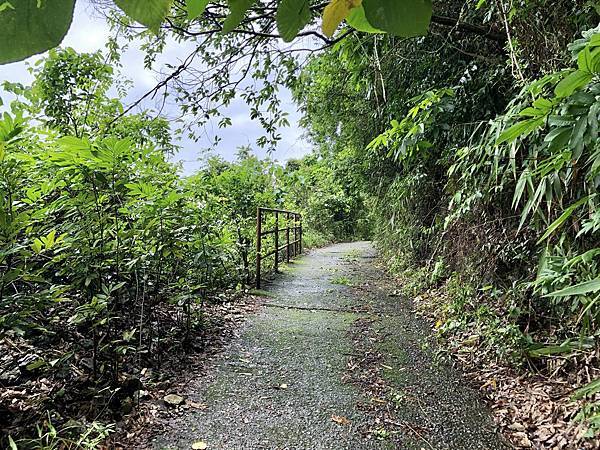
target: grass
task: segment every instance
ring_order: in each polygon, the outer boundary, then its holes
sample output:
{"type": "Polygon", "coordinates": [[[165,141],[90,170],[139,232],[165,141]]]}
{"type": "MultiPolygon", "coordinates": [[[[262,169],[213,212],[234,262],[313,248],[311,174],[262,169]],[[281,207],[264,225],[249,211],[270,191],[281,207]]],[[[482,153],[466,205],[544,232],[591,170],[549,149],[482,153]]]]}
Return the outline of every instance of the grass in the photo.
{"type": "Polygon", "coordinates": [[[353,249],[349,251],[342,258],[348,262],[353,262],[358,260],[358,259],[361,255],[361,251],[357,249],[353,249]]]}
{"type": "Polygon", "coordinates": [[[344,276],[340,276],[330,280],[332,284],[342,285],[346,286],[350,286],[352,285],[351,281],[348,277],[344,276]]]}
{"type": "Polygon", "coordinates": [[[250,289],[248,292],[249,295],[259,296],[260,297],[274,298],[277,296],[272,293],[268,291],[260,289],[250,289]]]}

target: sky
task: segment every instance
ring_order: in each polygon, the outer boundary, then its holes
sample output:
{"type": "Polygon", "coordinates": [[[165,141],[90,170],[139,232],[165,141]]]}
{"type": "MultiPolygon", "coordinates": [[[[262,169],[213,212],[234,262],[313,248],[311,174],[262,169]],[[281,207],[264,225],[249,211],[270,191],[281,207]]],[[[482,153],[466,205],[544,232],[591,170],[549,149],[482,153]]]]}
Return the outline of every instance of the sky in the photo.
{"type": "MultiPolygon", "coordinates": [[[[266,152],[255,145],[255,140],[264,134],[259,123],[250,119],[248,108],[241,99],[236,99],[224,112],[232,121],[232,126],[224,129],[219,129],[214,122],[207,124],[198,142],[185,138],[176,143],[182,147],[172,160],[183,162],[183,175],[189,175],[202,166],[200,159],[206,156],[204,149],[210,147],[214,135],[219,134],[222,139],[212,153],[217,154],[228,160],[234,160],[238,147],[250,145],[261,158],[266,152]]],[[[72,27],[62,43],[62,47],[71,47],[80,52],[92,52],[104,49],[110,32],[109,27],[105,20],[97,15],[87,1],[77,1],[72,27]]],[[[298,127],[299,114],[289,91],[281,89],[282,106],[288,113],[290,127],[280,129],[282,137],[275,152],[270,156],[274,159],[283,162],[289,159],[300,157],[310,152],[311,146],[303,137],[303,131],[298,127]]],[[[128,104],[133,102],[155,86],[160,79],[160,75],[144,68],[143,62],[144,54],[133,45],[122,56],[122,75],[132,81],[132,87],[123,103],[128,104]]],[[[32,78],[27,69],[28,66],[44,56],[38,55],[21,62],[0,66],[0,81],[20,82],[26,85],[32,82],[32,78]]],[[[191,44],[169,41],[158,61],[157,70],[165,62],[176,65],[191,51],[191,44]]],[[[168,117],[175,117],[177,113],[176,107],[168,104],[163,113],[168,117]]],[[[154,103],[151,99],[142,104],[142,108],[154,108],[154,103]]],[[[9,99],[0,89],[0,96],[6,104],[9,99]]]]}

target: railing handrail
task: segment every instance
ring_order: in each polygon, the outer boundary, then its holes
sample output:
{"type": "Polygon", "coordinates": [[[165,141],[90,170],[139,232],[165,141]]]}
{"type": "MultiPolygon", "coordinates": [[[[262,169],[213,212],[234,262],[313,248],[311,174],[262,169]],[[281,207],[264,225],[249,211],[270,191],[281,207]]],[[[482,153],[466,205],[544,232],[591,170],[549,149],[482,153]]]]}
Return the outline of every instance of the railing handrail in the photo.
{"type": "Polygon", "coordinates": [[[301,213],[294,211],[285,210],[281,209],[272,208],[262,207],[258,207],[258,210],[268,212],[273,212],[294,214],[295,215],[301,217],[301,213]]]}
{"type": "Polygon", "coordinates": [[[263,259],[273,255],[275,256],[274,269],[278,271],[280,252],[285,249],[286,261],[290,262],[290,258],[302,253],[302,215],[298,212],[280,209],[263,207],[258,207],[257,209],[256,268],[256,288],[260,290],[261,282],[261,264],[263,259]],[[273,213],[275,216],[275,228],[271,230],[262,231],[262,219],[263,213],[273,213]],[[274,249],[262,255],[262,237],[270,234],[274,234],[274,249]],[[279,215],[282,214],[286,216],[286,228],[279,228],[279,215]],[[279,232],[285,232],[286,243],[282,246],[279,245],[279,232]],[[294,234],[294,240],[290,241],[290,233],[292,230],[294,234]],[[293,226],[290,226],[290,218],[293,218],[293,226]]]}

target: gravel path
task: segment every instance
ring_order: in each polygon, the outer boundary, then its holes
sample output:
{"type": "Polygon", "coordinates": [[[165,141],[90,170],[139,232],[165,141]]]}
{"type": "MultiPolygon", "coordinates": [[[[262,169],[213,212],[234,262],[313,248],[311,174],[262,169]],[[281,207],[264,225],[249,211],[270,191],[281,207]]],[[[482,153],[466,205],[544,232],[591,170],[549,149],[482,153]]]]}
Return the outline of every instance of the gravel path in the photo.
{"type": "Polygon", "coordinates": [[[206,370],[206,375],[191,383],[184,394],[191,401],[206,404],[206,408],[171,419],[168,430],[152,442],[156,449],[190,449],[195,441],[204,441],[209,449],[365,449],[406,448],[490,449],[504,448],[490,427],[486,409],[478,401],[476,393],[466,387],[458,374],[435,358],[420,343],[427,332],[414,316],[407,302],[388,295],[392,286],[384,274],[374,266],[374,250],[368,241],[330,246],[317,250],[289,265],[283,274],[265,288],[270,293],[266,306],[249,318],[240,334],[206,370]],[[373,418],[363,404],[369,401],[355,384],[345,382],[348,359],[355,351],[350,331],[358,318],[367,318],[387,334],[381,345],[388,351],[386,380],[416,402],[407,401],[398,410],[399,417],[412,425],[408,429],[421,431],[391,438],[363,432],[371,428],[373,418]]]}

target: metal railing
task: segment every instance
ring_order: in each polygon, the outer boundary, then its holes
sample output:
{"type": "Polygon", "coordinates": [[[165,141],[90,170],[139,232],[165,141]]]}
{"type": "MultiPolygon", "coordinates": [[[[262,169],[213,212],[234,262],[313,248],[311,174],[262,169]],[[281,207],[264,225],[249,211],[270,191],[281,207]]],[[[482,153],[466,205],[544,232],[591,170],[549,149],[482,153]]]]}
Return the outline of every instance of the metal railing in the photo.
{"type": "Polygon", "coordinates": [[[285,260],[288,262],[294,257],[302,253],[302,218],[301,214],[297,212],[278,209],[266,208],[259,207],[257,210],[256,226],[257,230],[256,259],[256,288],[260,290],[261,284],[261,266],[263,259],[267,258],[274,255],[274,269],[277,273],[279,267],[280,257],[285,250],[285,260]],[[273,248],[262,255],[263,247],[263,237],[273,234],[273,248]],[[269,230],[263,231],[263,220],[268,214],[274,214],[274,228],[269,230]],[[280,232],[284,232],[285,244],[280,246],[280,232]],[[285,219],[286,226],[280,229],[280,219],[285,219]],[[292,240],[291,232],[293,232],[293,240],[292,240]]]}

